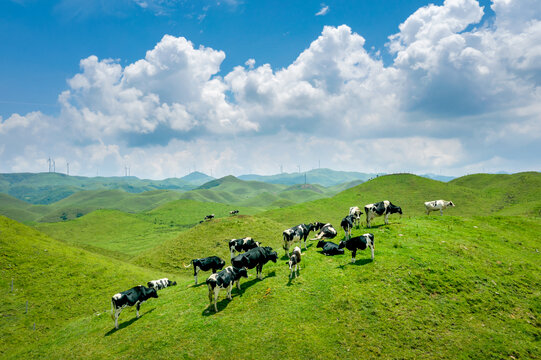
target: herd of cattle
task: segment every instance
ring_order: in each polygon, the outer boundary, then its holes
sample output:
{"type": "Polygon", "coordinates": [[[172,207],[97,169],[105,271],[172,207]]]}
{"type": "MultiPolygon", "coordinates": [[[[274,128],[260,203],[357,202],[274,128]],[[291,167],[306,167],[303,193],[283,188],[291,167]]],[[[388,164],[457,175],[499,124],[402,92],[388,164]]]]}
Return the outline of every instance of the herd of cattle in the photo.
{"type": "MultiPolygon", "coordinates": [[[[210,305],[214,304],[214,308],[217,313],[217,301],[220,291],[227,289],[227,299],[232,300],[231,293],[234,284],[240,290],[240,278],[248,278],[248,269],[256,268],[257,279],[262,279],[262,268],[269,261],[276,263],[278,259],[277,252],[268,246],[264,246],[250,237],[229,240],[229,248],[231,259],[231,266],[224,268],[226,262],[217,256],[213,256],[197,259],[193,259],[187,267],[193,266],[195,283],[197,286],[199,271],[213,271],[206,281],[210,305]]],[[[321,253],[327,256],[344,254],[344,247],[352,252],[352,260],[354,264],[357,250],[363,250],[370,248],[372,261],[374,257],[375,244],[373,233],[368,233],[355,237],[351,237],[351,230],[355,225],[359,227],[362,211],[358,206],[350,207],[349,213],[341,222],[340,226],[344,231],[344,240],[337,244],[329,241],[337,236],[337,230],[329,223],[316,222],[307,224],[301,224],[283,231],[283,248],[289,259],[288,264],[290,273],[289,278],[297,277],[302,255],[300,246],[296,246],[290,254],[290,247],[297,242],[307,250],[306,242],[311,231],[318,231],[317,235],[309,240],[319,240],[316,247],[322,249],[321,253]]],[[[165,278],[147,282],[148,287],[140,285],[123,292],[115,294],[112,298],[112,308],[111,315],[118,330],[118,318],[122,309],[128,306],[136,306],[137,318],[139,318],[140,305],[149,299],[158,297],[157,290],[177,284],[165,278]]],[[[366,218],[367,227],[371,228],[371,222],[375,217],[384,216],[384,223],[388,224],[389,215],[397,213],[402,215],[402,209],[386,200],[373,204],[369,204],[364,207],[366,218]]],[[[455,206],[451,201],[437,200],[424,203],[428,215],[432,211],[440,211],[441,216],[446,207],[455,206]]],[[[214,214],[205,216],[205,221],[214,218],[214,214]]],[[[232,210],[229,215],[237,215],[239,210],[232,210]]]]}

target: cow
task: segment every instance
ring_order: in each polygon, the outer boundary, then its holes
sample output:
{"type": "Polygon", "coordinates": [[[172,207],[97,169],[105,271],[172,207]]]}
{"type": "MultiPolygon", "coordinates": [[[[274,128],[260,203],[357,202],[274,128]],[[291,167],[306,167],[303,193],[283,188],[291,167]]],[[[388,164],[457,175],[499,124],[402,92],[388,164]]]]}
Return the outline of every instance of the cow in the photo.
{"type": "Polygon", "coordinates": [[[233,210],[228,213],[231,215],[235,215],[239,213],[239,210],[233,210]]]}
{"type": "Polygon", "coordinates": [[[214,294],[214,304],[215,312],[218,312],[217,305],[217,300],[220,290],[228,288],[227,297],[230,300],[232,300],[231,293],[235,281],[239,290],[240,288],[240,277],[248,278],[247,269],[243,267],[241,268],[237,268],[233,266],[230,266],[217,273],[210,275],[206,282],[209,291],[208,295],[211,306],[212,304],[214,294]]]}
{"type": "Polygon", "coordinates": [[[434,200],[436,201],[432,201],[424,202],[424,203],[426,210],[428,216],[431,211],[440,211],[440,216],[444,215],[443,214],[443,210],[450,206],[450,207],[454,207],[455,206],[452,201],[438,200],[434,200]]]}
{"type": "Polygon", "coordinates": [[[327,256],[331,256],[340,254],[344,254],[344,250],[343,249],[339,249],[338,245],[332,242],[328,241],[320,240],[317,244],[316,248],[322,248],[322,253],[327,256]]]}
{"type": "Polygon", "coordinates": [[[207,220],[211,220],[213,219],[215,215],[214,214],[210,214],[210,215],[205,216],[204,220],[207,221],[207,220]]]}
{"type": "Polygon", "coordinates": [[[229,246],[231,258],[235,257],[235,252],[239,253],[243,251],[245,252],[253,248],[261,246],[259,242],[254,241],[254,239],[250,237],[244,237],[246,238],[237,239],[233,239],[229,241],[229,246]]]}
{"type": "Polygon", "coordinates": [[[155,288],[156,290],[160,290],[167,287],[177,285],[176,281],[171,281],[167,278],[161,278],[163,279],[155,280],[154,280],[147,282],[147,286],[150,288],[155,288]]]}
{"type": "Polygon", "coordinates": [[[363,214],[360,208],[356,206],[352,206],[354,207],[350,207],[349,211],[349,215],[352,215],[354,218],[354,223],[358,228],[360,224],[360,216],[363,214]]]}
{"type": "Polygon", "coordinates": [[[301,254],[301,250],[297,245],[294,249],[292,254],[288,262],[290,271],[290,279],[293,277],[293,273],[295,273],[295,278],[297,278],[297,271],[300,270],[301,254]]]}
{"type": "Polygon", "coordinates": [[[388,225],[388,218],[390,214],[398,213],[402,215],[402,209],[398,206],[393,205],[390,201],[386,200],[373,204],[369,204],[364,207],[366,213],[367,225],[370,229],[371,226],[370,221],[377,216],[385,215],[385,224],[388,225]]]}
{"type": "Polygon", "coordinates": [[[337,236],[337,232],[334,228],[330,223],[326,223],[321,229],[315,238],[310,239],[313,240],[317,240],[332,239],[337,236]]]}
{"type": "Polygon", "coordinates": [[[374,235],[370,233],[367,233],[360,236],[354,237],[339,243],[339,249],[347,248],[348,250],[352,251],[352,263],[355,263],[355,258],[357,250],[364,250],[369,246],[371,250],[371,257],[374,261],[374,251],[375,247],[374,240],[374,235]]]}
{"type": "Polygon", "coordinates": [[[209,257],[191,260],[191,265],[184,265],[185,269],[193,265],[194,267],[194,271],[195,285],[199,284],[198,283],[198,273],[200,270],[205,271],[212,270],[213,273],[216,273],[217,270],[222,270],[225,265],[225,261],[217,256],[213,256],[209,257]]]}
{"type": "Polygon", "coordinates": [[[115,323],[115,328],[118,329],[118,318],[123,308],[130,306],[136,306],[136,310],[137,318],[139,318],[139,313],[140,305],[144,302],[151,298],[158,298],[157,290],[154,288],[149,288],[139,285],[128,290],[115,294],[112,298],[111,303],[112,305],[111,316],[115,323]]]}
{"type": "Polygon", "coordinates": [[[345,232],[345,238],[348,239],[351,235],[351,228],[352,230],[354,224],[355,218],[353,215],[349,215],[342,219],[342,220],[340,225],[345,232]]]}
{"type": "Polygon", "coordinates": [[[311,223],[307,225],[303,224],[300,224],[294,227],[287,229],[283,231],[283,248],[289,257],[290,256],[289,249],[294,242],[299,242],[300,244],[303,240],[304,242],[305,251],[307,249],[306,245],[306,241],[310,231],[314,231],[313,230],[322,223],[316,222],[315,225],[311,223]]]}
{"type": "Polygon", "coordinates": [[[248,269],[256,268],[256,274],[259,279],[263,278],[262,277],[262,269],[263,265],[270,261],[276,262],[278,258],[277,253],[271,247],[265,246],[267,247],[257,247],[249,250],[245,253],[236,256],[231,260],[231,264],[235,267],[239,268],[244,267],[248,269]]]}

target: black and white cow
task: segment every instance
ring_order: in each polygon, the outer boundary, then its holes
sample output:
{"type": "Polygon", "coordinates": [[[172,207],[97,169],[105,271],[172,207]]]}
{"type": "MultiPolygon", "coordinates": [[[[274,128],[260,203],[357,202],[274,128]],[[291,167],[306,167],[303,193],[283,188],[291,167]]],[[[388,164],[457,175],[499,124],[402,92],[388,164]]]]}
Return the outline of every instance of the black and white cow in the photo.
{"type": "Polygon", "coordinates": [[[139,285],[128,290],[118,293],[113,296],[111,301],[112,305],[111,316],[115,323],[115,328],[118,329],[118,318],[123,308],[130,306],[136,306],[137,319],[139,317],[139,313],[140,305],[144,302],[151,298],[158,298],[157,290],[154,288],[149,288],[139,285]]]}
{"type": "Polygon", "coordinates": [[[171,281],[167,278],[161,278],[163,279],[153,280],[148,282],[147,285],[150,288],[155,288],[156,290],[160,290],[167,287],[177,285],[176,281],[171,281]]]}
{"type": "Polygon", "coordinates": [[[393,205],[389,200],[385,200],[380,202],[366,205],[364,209],[365,209],[367,222],[367,226],[370,228],[371,226],[370,221],[377,216],[385,215],[385,224],[388,225],[388,218],[390,214],[398,213],[402,215],[402,211],[400,207],[393,205]]]}
{"type": "Polygon", "coordinates": [[[239,210],[233,210],[228,213],[231,215],[235,215],[239,213],[239,210]]]}
{"type": "Polygon", "coordinates": [[[194,267],[194,271],[195,285],[199,284],[198,283],[198,271],[205,271],[212,270],[213,273],[216,273],[217,270],[222,270],[225,265],[225,261],[217,256],[213,256],[204,258],[197,259],[193,259],[190,265],[184,265],[185,269],[193,265],[194,267]]]}
{"type": "Polygon", "coordinates": [[[332,242],[328,241],[320,240],[317,245],[316,247],[318,248],[322,248],[322,253],[327,256],[331,256],[335,255],[344,254],[344,250],[339,248],[338,245],[332,242]]]}
{"type": "Polygon", "coordinates": [[[309,233],[315,229],[315,227],[322,223],[317,222],[315,226],[311,222],[309,225],[301,224],[294,227],[287,229],[283,231],[283,248],[289,257],[290,256],[289,249],[294,242],[302,243],[303,240],[304,242],[305,251],[307,249],[306,245],[306,241],[309,233]]]}
{"type": "Polygon", "coordinates": [[[295,273],[295,278],[297,278],[297,273],[299,269],[300,271],[301,254],[302,256],[300,247],[296,246],[294,249],[292,254],[288,262],[290,271],[290,280],[293,276],[293,273],[295,273]]]}
{"type": "Polygon", "coordinates": [[[341,241],[339,245],[339,249],[347,248],[348,250],[352,251],[352,262],[354,264],[357,250],[365,250],[368,246],[371,250],[371,257],[374,261],[374,251],[375,247],[374,240],[374,235],[370,233],[367,233],[360,236],[354,237],[344,241],[341,241]]]}
{"type": "Polygon", "coordinates": [[[443,210],[447,208],[448,207],[453,207],[455,206],[452,201],[439,200],[435,200],[435,201],[424,202],[424,203],[426,210],[428,216],[431,211],[440,211],[440,215],[442,216],[443,214],[443,210]]]}
{"type": "Polygon", "coordinates": [[[210,214],[210,215],[205,216],[204,220],[206,221],[207,220],[212,220],[215,216],[214,214],[210,214]]]}
{"type": "Polygon", "coordinates": [[[313,240],[318,240],[332,239],[337,236],[337,232],[335,228],[329,223],[328,223],[324,225],[316,236],[317,237],[310,239],[313,240]]]}
{"type": "Polygon", "coordinates": [[[231,257],[232,259],[235,255],[235,251],[239,253],[244,251],[245,252],[253,248],[261,246],[259,242],[254,241],[254,239],[250,237],[244,237],[246,238],[238,239],[233,239],[229,241],[229,246],[231,257]]]}
{"type": "Polygon", "coordinates": [[[210,275],[206,282],[209,291],[208,296],[211,305],[212,303],[214,294],[214,302],[215,312],[217,312],[217,300],[220,290],[227,288],[227,298],[232,301],[231,292],[235,281],[239,290],[240,288],[240,278],[242,277],[246,278],[248,277],[246,268],[238,268],[230,266],[217,273],[210,275]]]}
{"type": "Polygon", "coordinates": [[[256,274],[259,279],[263,278],[262,277],[262,269],[263,265],[270,261],[276,263],[278,257],[276,252],[271,247],[265,246],[267,247],[257,247],[249,250],[245,253],[236,256],[231,260],[232,266],[239,268],[244,267],[248,269],[256,268],[256,274]]]}
{"type": "Polygon", "coordinates": [[[349,211],[349,215],[352,215],[354,218],[354,223],[358,228],[360,224],[360,218],[363,213],[362,212],[360,208],[356,206],[352,206],[354,207],[350,207],[349,211]]]}
{"type": "Polygon", "coordinates": [[[348,239],[351,235],[351,228],[352,230],[354,224],[355,218],[353,215],[349,215],[342,219],[342,220],[340,225],[345,232],[345,239],[348,239]]]}

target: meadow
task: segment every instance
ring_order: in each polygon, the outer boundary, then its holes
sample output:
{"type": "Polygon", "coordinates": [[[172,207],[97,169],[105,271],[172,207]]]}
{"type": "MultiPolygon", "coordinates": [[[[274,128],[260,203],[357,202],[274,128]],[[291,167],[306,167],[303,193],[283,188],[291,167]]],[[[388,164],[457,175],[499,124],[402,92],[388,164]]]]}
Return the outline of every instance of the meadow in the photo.
{"type": "MultiPolygon", "coordinates": [[[[472,175],[444,183],[407,174],[381,176],[329,197],[278,208],[244,207],[239,216],[228,216],[230,205],[182,199],[132,213],[117,210],[95,210],[74,220],[26,225],[0,216],[1,273],[0,282],[0,355],[4,358],[237,358],[427,358],[434,359],[467,358],[529,359],[541,357],[541,273],[540,269],[541,231],[541,177],[538,172],[509,175],[472,175]],[[404,216],[391,215],[389,226],[377,217],[372,228],[354,228],[353,235],[371,232],[375,235],[375,261],[371,261],[369,251],[358,252],[356,264],[350,264],[350,253],[332,257],[323,256],[311,241],[304,251],[299,278],[290,279],[281,242],[281,231],[302,222],[331,222],[336,228],[351,206],[383,200],[388,199],[403,208],[404,216]],[[228,239],[249,236],[278,251],[279,262],[264,265],[262,281],[255,278],[255,270],[249,270],[250,278],[241,280],[241,290],[234,289],[231,302],[220,292],[217,314],[209,306],[205,283],[194,286],[193,269],[183,267],[192,259],[216,254],[229,262],[228,239]],[[119,320],[120,330],[115,330],[109,313],[112,294],[163,276],[176,280],[179,285],[159,291],[159,298],[143,303],[139,320],[133,308],[123,310],[119,320]],[[445,210],[444,216],[424,214],[423,200],[450,199],[458,206],[445,210]],[[217,219],[199,224],[202,214],[214,212],[217,219]]],[[[334,242],[344,238],[341,229],[334,242]]]]}

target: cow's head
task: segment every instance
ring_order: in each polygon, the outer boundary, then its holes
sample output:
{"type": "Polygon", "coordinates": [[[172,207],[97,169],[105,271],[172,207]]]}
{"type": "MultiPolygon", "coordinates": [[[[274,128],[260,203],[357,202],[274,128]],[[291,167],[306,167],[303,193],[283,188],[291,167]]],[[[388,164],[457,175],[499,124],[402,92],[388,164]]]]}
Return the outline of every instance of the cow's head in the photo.
{"type": "Polygon", "coordinates": [[[147,293],[147,294],[149,297],[158,298],[158,294],[156,289],[154,288],[150,288],[148,292],[147,293]]]}
{"type": "Polygon", "coordinates": [[[449,203],[449,207],[450,206],[454,207],[455,206],[453,202],[451,200],[449,203]]]}
{"type": "Polygon", "coordinates": [[[345,241],[343,240],[342,242],[341,240],[338,246],[339,249],[344,249],[342,248],[346,247],[346,244],[347,240],[345,241]]]}
{"type": "Polygon", "coordinates": [[[241,277],[248,278],[248,274],[247,269],[246,267],[243,267],[239,269],[239,276],[241,277]]]}
{"type": "Polygon", "coordinates": [[[171,281],[169,280],[168,286],[172,286],[177,285],[177,282],[175,281],[171,281]]]}
{"type": "Polygon", "coordinates": [[[316,246],[318,248],[323,248],[326,242],[323,240],[319,240],[316,246]]]}
{"type": "Polygon", "coordinates": [[[265,247],[267,259],[268,259],[274,262],[275,263],[277,262],[278,256],[276,251],[272,250],[273,249],[269,247],[265,247]]]}

